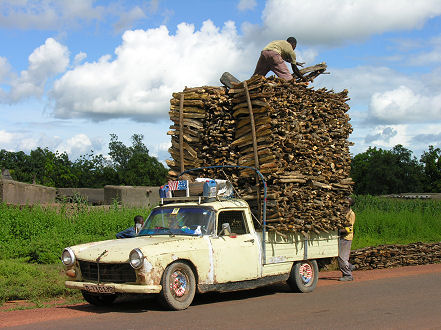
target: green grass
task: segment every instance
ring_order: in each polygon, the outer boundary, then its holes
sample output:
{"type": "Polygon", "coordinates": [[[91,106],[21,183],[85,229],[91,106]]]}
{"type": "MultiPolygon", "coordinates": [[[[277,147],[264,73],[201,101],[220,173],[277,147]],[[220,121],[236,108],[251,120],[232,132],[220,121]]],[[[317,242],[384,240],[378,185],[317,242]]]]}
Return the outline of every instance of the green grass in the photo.
{"type": "Polygon", "coordinates": [[[402,200],[392,199],[370,196],[356,196],[353,209],[356,214],[356,220],[354,228],[354,239],[352,247],[354,249],[385,244],[407,244],[415,242],[437,242],[441,241],[441,202],[433,200],[402,200]]]}
{"type": "Polygon", "coordinates": [[[133,225],[133,217],[139,214],[146,217],[151,210],[138,208],[127,208],[115,206],[107,210],[100,208],[89,208],[83,205],[73,205],[64,204],[59,208],[43,208],[39,206],[18,208],[19,207],[9,207],[4,204],[0,204],[0,260],[23,258],[29,262],[44,264],[50,264],[57,263],[64,248],[72,245],[115,238],[116,233],[133,225]]]}
{"type": "Polygon", "coordinates": [[[6,301],[17,300],[28,300],[40,306],[49,299],[54,298],[68,298],[73,299],[81,296],[78,292],[65,288],[64,283],[65,277],[63,273],[63,267],[61,264],[47,265],[29,264],[24,259],[11,259],[7,260],[0,260],[0,305],[6,301]]]}
{"type": "Polygon", "coordinates": [[[60,260],[61,253],[65,247],[87,242],[114,239],[116,233],[133,225],[133,217],[139,214],[145,217],[150,213],[150,209],[121,207],[115,204],[110,209],[96,208],[89,208],[84,204],[63,204],[57,208],[44,208],[39,206],[29,207],[13,207],[0,204],[0,306],[4,301],[17,300],[28,300],[41,305],[42,301],[56,297],[78,297],[79,293],[75,290],[65,289],[64,282],[65,278],[60,260]]]}

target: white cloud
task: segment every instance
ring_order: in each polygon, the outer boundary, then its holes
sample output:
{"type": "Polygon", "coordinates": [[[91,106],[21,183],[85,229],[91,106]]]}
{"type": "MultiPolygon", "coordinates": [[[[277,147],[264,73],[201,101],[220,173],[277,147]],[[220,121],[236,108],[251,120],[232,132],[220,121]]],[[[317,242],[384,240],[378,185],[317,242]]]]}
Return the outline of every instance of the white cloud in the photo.
{"type": "Polygon", "coordinates": [[[58,118],[89,117],[99,120],[114,117],[124,117],[135,118],[153,122],[168,116],[169,100],[172,92],[183,90],[184,86],[220,85],[219,79],[224,71],[230,71],[239,76],[243,73],[248,79],[250,68],[244,64],[243,59],[249,57],[241,45],[234,22],[227,22],[221,30],[208,20],[204,22],[199,30],[195,30],[193,25],[181,23],[173,36],[164,25],[156,29],[127,31],[123,34],[122,43],[116,50],[114,59],[109,55],[103,56],[98,62],[86,63],[76,67],[55,82],[51,95],[55,105],[54,114],[58,118]]]}
{"type": "Polygon", "coordinates": [[[2,0],[0,3],[0,26],[8,28],[29,29],[58,29],[63,26],[70,25],[77,25],[81,22],[88,22],[92,20],[98,20],[102,18],[107,10],[101,6],[93,6],[93,0],[60,1],[50,0],[33,1],[31,0],[2,0]]]}
{"type": "Polygon", "coordinates": [[[7,145],[11,143],[14,139],[15,135],[11,133],[4,130],[0,130],[0,144],[5,145],[7,145]]]}
{"type": "Polygon", "coordinates": [[[437,0],[390,0],[386,1],[382,0],[311,0],[307,1],[299,0],[268,0],[262,15],[263,23],[263,28],[258,35],[260,28],[255,28],[246,27],[248,33],[252,33],[256,36],[260,35],[265,39],[281,39],[293,34],[301,44],[319,45],[337,45],[351,40],[356,41],[363,40],[372,35],[390,31],[407,30],[422,27],[426,20],[441,14],[441,2],[437,0]]]}
{"type": "Polygon", "coordinates": [[[93,149],[91,140],[87,135],[83,134],[78,134],[62,142],[56,149],[60,153],[66,152],[70,156],[72,156],[72,159],[77,157],[80,155],[88,153],[92,149],[93,149]]]}
{"type": "Polygon", "coordinates": [[[11,72],[11,68],[10,65],[5,57],[0,57],[0,83],[2,83],[8,80],[9,77],[11,72]]]}
{"type": "Polygon", "coordinates": [[[141,19],[146,18],[146,16],[143,10],[137,6],[126,12],[122,13],[119,19],[119,21],[114,24],[114,27],[116,31],[122,31],[128,28],[130,28],[133,23],[141,19]]]}
{"type": "Polygon", "coordinates": [[[434,64],[441,64],[441,34],[424,43],[431,49],[426,51],[421,52],[413,56],[409,60],[409,64],[416,66],[422,66],[434,64]]]}
{"type": "Polygon", "coordinates": [[[389,142],[391,138],[397,135],[397,131],[391,127],[387,127],[374,134],[368,134],[365,138],[366,143],[369,143],[373,141],[384,141],[389,142]]]}
{"type": "Polygon", "coordinates": [[[338,92],[347,89],[353,104],[358,104],[370,101],[372,95],[392,88],[396,88],[402,85],[409,85],[419,89],[423,89],[423,83],[417,79],[396,71],[387,67],[363,66],[359,66],[350,68],[340,69],[332,67],[328,68],[329,75],[321,75],[315,80],[314,85],[319,88],[323,88],[333,89],[338,92]]]}
{"type": "Polygon", "coordinates": [[[87,58],[87,54],[83,52],[79,52],[81,53],[76,54],[74,58],[74,65],[76,66],[80,64],[81,62],[87,58]]]}
{"type": "Polygon", "coordinates": [[[52,38],[48,38],[44,44],[33,51],[33,52],[29,57],[29,65],[28,69],[21,72],[19,76],[11,80],[10,86],[11,86],[7,96],[7,101],[11,103],[17,102],[29,97],[40,96],[44,93],[44,90],[47,80],[55,75],[65,71],[69,63],[69,53],[67,47],[62,45],[52,38]]]}
{"type": "Polygon", "coordinates": [[[252,10],[256,7],[257,3],[256,0],[239,0],[237,7],[240,11],[252,10]]]}
{"type": "MultiPolygon", "coordinates": [[[[102,4],[94,0],[79,0],[71,1],[65,0],[61,1],[57,0],[0,0],[0,27],[22,29],[56,30],[58,31],[70,28],[80,28],[92,23],[99,24],[108,21],[117,21],[114,26],[118,31],[124,28],[129,28],[134,22],[146,17],[145,13],[140,7],[135,5],[130,1],[117,1],[101,2],[102,4]]],[[[149,6],[150,11],[157,10],[158,0],[152,0],[149,6]]]]}
{"type": "Polygon", "coordinates": [[[441,121],[441,94],[428,96],[416,93],[414,90],[406,86],[399,86],[398,88],[379,93],[374,93],[369,106],[370,114],[373,118],[377,119],[382,122],[391,123],[407,123],[441,121]]]}
{"type": "Polygon", "coordinates": [[[410,139],[408,132],[408,125],[392,125],[390,126],[380,125],[371,129],[372,133],[367,135],[364,140],[365,140],[366,145],[375,146],[383,148],[391,148],[398,144],[407,145],[410,139]]]}

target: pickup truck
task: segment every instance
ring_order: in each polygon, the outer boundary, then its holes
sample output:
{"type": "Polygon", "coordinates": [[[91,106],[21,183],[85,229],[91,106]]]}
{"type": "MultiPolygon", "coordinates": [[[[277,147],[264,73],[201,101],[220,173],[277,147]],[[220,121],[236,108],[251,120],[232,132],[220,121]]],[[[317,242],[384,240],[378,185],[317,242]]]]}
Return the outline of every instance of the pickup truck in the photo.
{"type": "Polygon", "coordinates": [[[92,304],[99,305],[111,304],[120,293],[156,294],[163,305],[172,310],[186,309],[192,302],[196,293],[233,291],[253,288],[279,282],[286,281],[291,289],[296,292],[310,292],[316,287],[318,279],[318,259],[334,257],[338,255],[338,232],[303,235],[298,233],[284,233],[257,231],[254,226],[251,211],[246,201],[232,198],[226,199],[205,199],[198,200],[188,201],[180,200],[154,208],[137,236],[133,238],[95,242],[69,247],[64,250],[61,257],[68,279],[65,283],[66,287],[81,290],[85,300],[92,304]]]}

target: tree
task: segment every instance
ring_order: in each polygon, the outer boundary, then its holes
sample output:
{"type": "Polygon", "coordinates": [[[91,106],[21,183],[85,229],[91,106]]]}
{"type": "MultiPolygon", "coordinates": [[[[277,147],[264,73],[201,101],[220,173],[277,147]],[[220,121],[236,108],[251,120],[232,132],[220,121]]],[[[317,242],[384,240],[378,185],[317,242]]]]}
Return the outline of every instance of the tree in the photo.
{"type": "Polygon", "coordinates": [[[441,148],[435,148],[431,144],[428,151],[423,153],[419,161],[424,165],[424,182],[427,192],[441,192],[441,148]]]}
{"type": "Polygon", "coordinates": [[[43,149],[39,147],[35,150],[31,150],[28,167],[35,176],[36,182],[43,185],[62,188],[67,187],[78,187],[78,180],[72,170],[72,162],[70,161],[66,152],[60,153],[58,151],[54,153],[47,148],[43,149]]]}
{"type": "Polygon", "coordinates": [[[78,179],[78,187],[100,188],[106,185],[114,184],[118,184],[118,176],[116,170],[114,169],[110,160],[105,159],[103,155],[94,155],[92,150],[90,154],[83,155],[78,158],[73,165],[73,170],[75,174],[78,179]]]}
{"type": "Polygon", "coordinates": [[[412,192],[421,192],[423,189],[422,180],[423,168],[418,162],[416,158],[412,158],[412,152],[401,145],[397,145],[391,150],[386,150],[369,147],[366,152],[358,154],[353,158],[351,168],[351,176],[355,183],[354,192],[357,194],[371,194],[375,195],[395,193],[412,192]]]}
{"type": "Polygon", "coordinates": [[[115,170],[118,174],[119,182],[120,184],[153,186],[162,184],[166,181],[167,175],[167,169],[156,158],[149,155],[149,151],[142,141],[144,136],[141,134],[134,134],[132,137],[132,146],[128,147],[118,140],[118,138],[115,134],[111,134],[111,140],[109,144],[109,154],[113,161],[115,170]]]}

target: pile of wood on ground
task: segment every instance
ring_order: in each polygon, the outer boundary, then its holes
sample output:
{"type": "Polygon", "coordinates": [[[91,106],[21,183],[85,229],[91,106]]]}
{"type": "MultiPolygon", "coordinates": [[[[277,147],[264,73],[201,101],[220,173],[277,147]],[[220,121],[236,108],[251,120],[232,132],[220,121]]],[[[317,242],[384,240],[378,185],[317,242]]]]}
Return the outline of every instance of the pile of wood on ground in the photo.
{"type": "Polygon", "coordinates": [[[428,264],[441,262],[441,242],[435,243],[424,243],[418,242],[406,245],[382,245],[374,247],[369,247],[352,251],[350,259],[356,270],[363,270],[389,268],[403,266],[428,264]]]}
{"type": "MultiPolygon", "coordinates": [[[[254,76],[249,80],[235,84],[229,89],[222,87],[205,87],[186,89],[180,93],[174,93],[171,102],[170,118],[175,124],[171,126],[172,146],[169,150],[173,160],[168,161],[172,180],[183,170],[201,166],[224,165],[255,166],[266,178],[268,187],[267,204],[267,219],[268,229],[282,232],[291,231],[304,233],[336,230],[346,224],[344,199],[352,193],[350,174],[349,135],[352,131],[348,116],[347,91],[337,93],[323,89],[315,90],[306,85],[273,77],[254,76]]],[[[257,219],[262,212],[259,201],[263,199],[263,186],[257,186],[254,172],[247,169],[226,169],[225,173],[238,191],[240,197],[248,201],[257,219]]],[[[203,173],[219,178],[219,171],[203,173]]]]}

